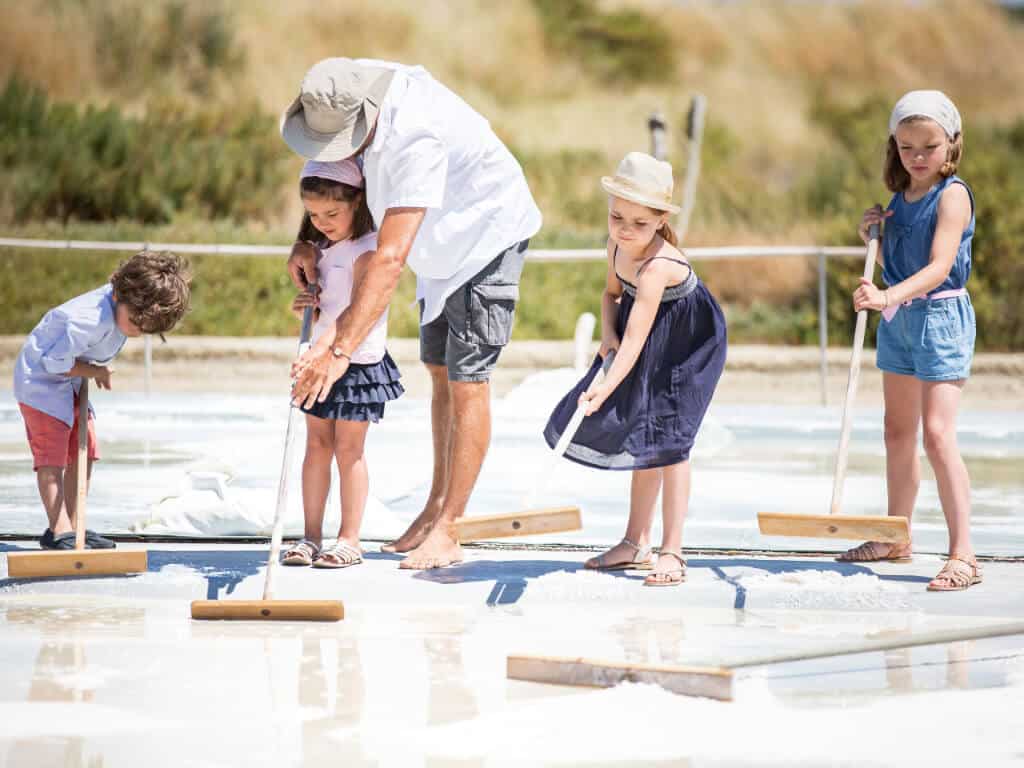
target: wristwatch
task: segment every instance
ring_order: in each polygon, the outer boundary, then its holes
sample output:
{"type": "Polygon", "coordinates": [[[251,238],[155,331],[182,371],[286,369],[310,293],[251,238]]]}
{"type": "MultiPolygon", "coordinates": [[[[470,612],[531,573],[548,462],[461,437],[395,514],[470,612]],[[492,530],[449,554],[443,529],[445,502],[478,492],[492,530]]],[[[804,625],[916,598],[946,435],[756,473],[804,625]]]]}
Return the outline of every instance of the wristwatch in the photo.
{"type": "Polygon", "coordinates": [[[344,352],[340,346],[332,346],[331,351],[332,355],[337,359],[344,358],[348,359],[351,363],[351,357],[348,353],[344,352]]]}

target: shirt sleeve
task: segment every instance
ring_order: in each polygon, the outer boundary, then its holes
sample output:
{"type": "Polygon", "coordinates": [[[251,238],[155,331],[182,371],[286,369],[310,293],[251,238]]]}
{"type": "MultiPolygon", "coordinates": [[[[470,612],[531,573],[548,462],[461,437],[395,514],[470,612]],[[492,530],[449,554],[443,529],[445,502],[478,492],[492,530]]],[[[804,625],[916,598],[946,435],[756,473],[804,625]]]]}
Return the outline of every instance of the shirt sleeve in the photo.
{"type": "Polygon", "coordinates": [[[65,374],[74,366],[76,359],[82,356],[89,347],[92,334],[95,328],[83,318],[74,318],[62,314],[55,320],[63,325],[63,332],[55,332],[54,337],[54,343],[46,350],[41,353],[40,362],[46,372],[54,375],[65,374]]]}
{"type": "Polygon", "coordinates": [[[444,201],[448,168],[448,156],[446,148],[440,138],[427,129],[421,129],[400,138],[386,149],[385,168],[389,183],[384,208],[410,207],[440,208],[444,201]]]}

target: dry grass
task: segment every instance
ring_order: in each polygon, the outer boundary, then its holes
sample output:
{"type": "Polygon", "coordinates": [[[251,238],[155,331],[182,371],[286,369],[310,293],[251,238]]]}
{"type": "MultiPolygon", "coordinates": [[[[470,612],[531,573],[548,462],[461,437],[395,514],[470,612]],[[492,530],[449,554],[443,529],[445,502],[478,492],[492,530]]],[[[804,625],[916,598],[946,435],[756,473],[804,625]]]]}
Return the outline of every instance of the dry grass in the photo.
{"type": "MultiPolygon", "coordinates": [[[[275,114],[289,102],[309,65],[326,56],[374,57],[422,64],[489,118],[499,135],[519,151],[545,157],[567,150],[598,153],[609,172],[626,151],[648,148],[647,116],[658,108],[668,117],[679,178],[685,161],[680,134],[692,94],[699,90],[709,98],[710,116],[736,140],[721,169],[705,170],[704,193],[718,182],[714,203],[705,201],[688,239],[688,245],[813,242],[822,235],[813,222],[790,220],[783,210],[773,218],[736,216],[734,208],[751,198],[751,189],[785,190],[812,161],[833,148],[808,115],[815,92],[826,91],[831,99],[852,100],[880,92],[895,98],[909,88],[936,87],[946,90],[963,109],[968,132],[974,119],[1010,119],[1024,112],[1024,25],[1013,23],[993,4],[979,0],[951,0],[928,3],[876,0],[860,3],[762,2],[676,2],[672,0],[602,0],[601,8],[641,7],[659,17],[677,46],[677,66],[662,86],[615,86],[595,79],[570,57],[549,49],[532,0],[374,0],[373,4],[338,0],[226,0],[219,6],[231,14],[237,41],[247,54],[245,70],[222,79],[213,93],[217,99],[253,100],[275,114]]],[[[118,102],[136,110],[161,93],[118,94],[103,85],[97,53],[104,31],[96,26],[98,2],[58,0],[0,0],[0,79],[17,71],[45,87],[55,98],[118,102]]],[[[797,286],[805,291],[814,273],[807,265],[789,259],[714,265],[715,284],[725,297],[755,292],[770,300],[781,300],[797,286]]],[[[574,219],[561,197],[585,202],[596,177],[538,181],[539,197],[549,228],[570,227],[574,219]]],[[[288,194],[289,206],[272,214],[270,224],[289,230],[300,214],[297,196],[288,194]]],[[[127,6],[147,0],[109,0],[127,6]]],[[[198,0],[187,0],[190,8],[207,7],[198,0]]]]}

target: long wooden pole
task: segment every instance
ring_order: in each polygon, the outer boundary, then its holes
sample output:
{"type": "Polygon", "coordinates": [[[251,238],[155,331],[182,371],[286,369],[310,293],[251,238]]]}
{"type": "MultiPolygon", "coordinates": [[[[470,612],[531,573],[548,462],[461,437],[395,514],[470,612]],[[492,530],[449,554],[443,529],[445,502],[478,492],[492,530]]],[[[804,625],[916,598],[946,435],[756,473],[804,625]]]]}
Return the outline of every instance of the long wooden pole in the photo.
{"type": "MultiPolygon", "coordinates": [[[[536,499],[547,490],[558,464],[558,460],[563,456],[585,417],[586,407],[582,405],[578,405],[557,443],[552,454],[548,459],[539,481],[528,488],[523,501],[523,507],[528,508],[535,506],[536,499]]],[[[603,381],[615,358],[615,350],[610,350],[605,357],[600,368],[589,386],[588,390],[592,389],[603,381]]]]}
{"type": "Polygon", "coordinates": [[[89,404],[89,388],[88,379],[83,376],[79,391],[78,438],[76,484],[75,521],[75,549],[81,551],[85,549],[86,512],[86,502],[88,486],[88,426],[89,404]]]}
{"type": "MultiPolygon", "coordinates": [[[[288,486],[295,434],[294,424],[297,407],[290,404],[276,504],[267,571],[263,595],[263,601],[272,600],[275,580],[283,535],[284,519],[288,495],[288,486]]],[[[299,346],[299,355],[308,347],[312,324],[313,307],[306,307],[303,317],[299,346]]]]}
{"type": "MultiPolygon", "coordinates": [[[[853,409],[859,378],[860,367],[868,314],[866,309],[861,309],[857,315],[846,397],[843,410],[842,423],[836,459],[833,490],[830,513],[834,515],[840,513],[843,490],[848,460],[849,439],[852,426],[853,409]]],[[[864,278],[869,280],[873,279],[880,229],[878,224],[873,224],[869,230],[869,241],[867,246],[864,270],[864,278]]]]}

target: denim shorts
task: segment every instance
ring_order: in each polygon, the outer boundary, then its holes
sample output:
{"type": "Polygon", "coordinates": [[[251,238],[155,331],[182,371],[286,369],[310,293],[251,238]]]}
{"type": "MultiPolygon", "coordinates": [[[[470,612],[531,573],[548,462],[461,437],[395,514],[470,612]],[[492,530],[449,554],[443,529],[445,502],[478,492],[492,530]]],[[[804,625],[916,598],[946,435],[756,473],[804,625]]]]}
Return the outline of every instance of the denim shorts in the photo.
{"type": "Polygon", "coordinates": [[[976,332],[975,314],[969,296],[965,294],[958,297],[914,300],[909,306],[901,306],[891,321],[880,320],[877,336],[877,367],[883,371],[915,377],[924,381],[954,381],[968,378],[973,357],[976,332]]]}
{"type": "MultiPolygon", "coordinates": [[[[441,314],[434,320],[420,327],[420,360],[428,364],[447,367],[449,381],[472,382],[488,381],[502,349],[511,338],[516,303],[519,297],[519,282],[529,241],[524,240],[502,252],[447,298],[441,314]]],[[[420,314],[422,318],[423,304],[420,300],[420,314]]]]}

